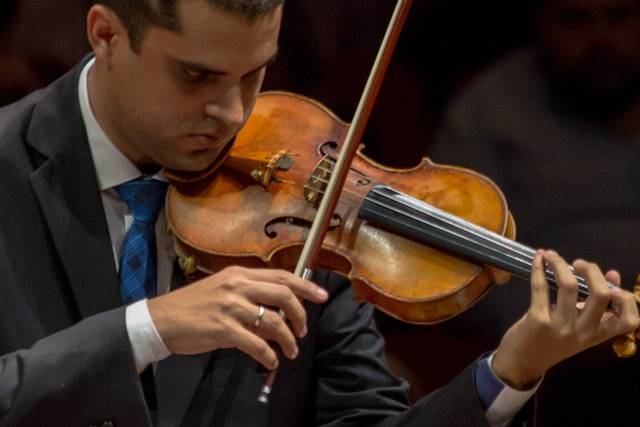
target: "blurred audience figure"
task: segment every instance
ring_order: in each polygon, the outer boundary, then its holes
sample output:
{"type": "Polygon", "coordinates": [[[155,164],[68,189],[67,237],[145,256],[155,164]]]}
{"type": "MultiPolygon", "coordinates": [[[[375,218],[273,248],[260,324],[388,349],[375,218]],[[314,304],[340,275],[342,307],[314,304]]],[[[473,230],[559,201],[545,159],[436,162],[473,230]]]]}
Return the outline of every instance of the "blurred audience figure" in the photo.
{"type": "MultiPolygon", "coordinates": [[[[625,287],[632,288],[640,269],[640,2],[636,0],[540,0],[534,19],[535,41],[531,47],[513,52],[472,79],[452,102],[441,131],[426,154],[436,162],[467,166],[492,178],[502,189],[518,226],[518,240],[535,247],[557,248],[566,257],[593,259],[602,266],[620,270],[625,287]]],[[[607,344],[565,362],[549,373],[536,403],[537,426],[637,426],[640,422],[637,403],[640,398],[640,357],[619,361],[607,344]]],[[[519,307],[529,298],[527,288],[517,285],[514,280],[489,301],[479,305],[462,321],[471,323],[475,318],[500,312],[507,324],[520,315],[512,308],[519,307]]],[[[498,335],[502,331],[486,331],[498,335]]]]}

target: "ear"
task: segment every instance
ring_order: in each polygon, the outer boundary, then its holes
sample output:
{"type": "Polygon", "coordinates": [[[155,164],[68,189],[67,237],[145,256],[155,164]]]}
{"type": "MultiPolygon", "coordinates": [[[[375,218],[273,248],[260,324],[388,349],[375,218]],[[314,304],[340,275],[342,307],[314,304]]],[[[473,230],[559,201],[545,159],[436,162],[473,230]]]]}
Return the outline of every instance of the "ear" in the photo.
{"type": "Polygon", "coordinates": [[[115,13],[109,8],[103,5],[98,4],[91,7],[87,16],[87,32],[88,40],[93,50],[97,60],[104,61],[108,63],[115,50],[118,46],[128,46],[128,33],[115,13]]]}

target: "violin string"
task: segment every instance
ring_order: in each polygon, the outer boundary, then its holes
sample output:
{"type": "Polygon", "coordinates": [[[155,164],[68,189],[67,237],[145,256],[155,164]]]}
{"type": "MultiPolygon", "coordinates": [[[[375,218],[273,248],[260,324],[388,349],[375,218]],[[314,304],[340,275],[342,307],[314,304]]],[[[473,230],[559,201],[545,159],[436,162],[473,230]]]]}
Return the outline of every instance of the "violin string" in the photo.
{"type": "MultiPolygon", "coordinates": [[[[356,201],[348,199],[341,199],[340,198],[339,203],[348,205],[355,206],[359,205],[360,203],[356,201]]],[[[320,194],[324,194],[324,190],[319,190],[315,188],[305,185],[304,188],[314,192],[316,192],[320,194]]],[[[345,188],[345,189],[342,190],[348,193],[350,193],[355,194],[362,197],[366,197],[366,195],[364,196],[358,194],[345,188]]]]}
{"type": "MultiPolygon", "coordinates": [[[[528,259],[525,261],[520,259],[521,262],[526,262],[529,266],[533,258],[534,250],[523,246],[524,250],[519,254],[528,259]]],[[[401,215],[405,215],[406,212],[395,208],[390,205],[381,202],[377,200],[367,199],[372,202],[401,215]]],[[[366,195],[359,194],[355,192],[345,188],[343,191],[358,195],[359,196],[366,197],[366,195]]],[[[325,193],[321,190],[315,189],[308,186],[304,187],[310,190],[318,192],[320,194],[325,193]]],[[[324,179],[317,176],[313,176],[320,181],[324,181],[324,179]]],[[[503,249],[509,249],[513,250],[514,249],[506,247],[503,249]]],[[[420,220],[418,218],[414,217],[412,218],[416,220],[420,220]]],[[[381,196],[386,198],[387,196],[380,194],[381,196]]],[[[485,230],[481,228],[479,229],[485,231],[485,230]]],[[[517,250],[513,251],[517,252],[517,250]]],[[[420,221],[424,222],[423,220],[420,221]]]]}
{"type": "MultiPolygon", "coordinates": [[[[512,268],[512,272],[520,272],[523,277],[525,273],[530,275],[534,252],[534,250],[497,234],[471,224],[479,230],[474,230],[460,229],[465,233],[475,237],[466,237],[459,234],[455,234],[455,230],[447,229],[437,226],[416,216],[409,215],[413,219],[422,223],[427,226],[436,227],[440,230],[456,236],[484,249],[495,253],[494,259],[496,258],[501,259],[512,268]],[[491,244],[498,245],[501,249],[512,253],[508,255],[491,246],[491,244]],[[496,241],[496,236],[504,239],[504,242],[496,241]]],[[[387,204],[374,199],[366,199],[401,216],[407,216],[408,214],[404,211],[387,204]]],[[[580,294],[585,297],[588,296],[588,288],[582,277],[574,274],[578,283],[580,294]]],[[[458,218],[443,211],[443,214],[450,216],[446,221],[451,226],[455,226],[460,227],[458,218]]],[[[545,273],[548,279],[555,285],[555,276],[551,270],[545,268],[545,273]]],[[[318,191],[321,195],[324,191],[306,187],[313,191],[318,191]]],[[[396,218],[388,217],[386,218],[397,222],[396,218]]],[[[378,193],[383,197],[387,198],[389,197],[378,193]]],[[[344,189],[344,191],[355,193],[354,192],[344,189]]],[[[323,178],[316,177],[319,181],[323,178]]],[[[468,246],[467,250],[472,250],[468,246]]],[[[351,204],[357,204],[353,201],[351,204]]]]}
{"type": "MultiPolygon", "coordinates": [[[[344,187],[343,191],[354,195],[360,198],[364,198],[368,192],[368,189],[364,188],[362,192],[351,189],[344,187]]],[[[328,180],[323,177],[318,175],[312,174],[310,177],[324,184],[328,184],[328,180]]],[[[296,172],[289,171],[286,175],[292,177],[301,176],[309,176],[303,172],[296,172]]],[[[304,187],[311,191],[316,192],[320,194],[324,194],[324,190],[318,189],[305,184],[304,187]]],[[[346,182],[347,182],[355,186],[359,185],[357,179],[350,180],[348,178],[346,182]]],[[[281,183],[287,183],[284,179],[281,183]]]]}
{"type": "MultiPolygon", "coordinates": [[[[509,271],[518,277],[525,278],[530,272],[531,265],[529,261],[517,258],[512,255],[510,258],[499,252],[493,252],[493,248],[489,248],[493,253],[491,254],[487,253],[487,246],[482,244],[478,245],[478,241],[476,240],[471,242],[477,246],[475,248],[467,246],[464,250],[483,254],[486,259],[489,259],[488,264],[496,264],[491,260],[502,260],[503,264],[499,268],[509,271]],[[484,251],[477,248],[479,245],[484,251]],[[515,259],[516,263],[510,262],[515,259]],[[518,264],[524,264],[519,266],[518,264]]],[[[579,288],[579,294],[583,297],[588,296],[588,289],[585,285],[580,277],[576,277],[579,288]]],[[[552,286],[556,288],[555,276],[551,270],[545,268],[545,276],[552,286]]],[[[404,227],[409,226],[419,232],[423,229],[409,224],[402,223],[404,227]]],[[[450,230],[446,229],[440,229],[454,235],[461,240],[461,236],[454,233],[450,230]]],[[[433,228],[433,224],[426,223],[433,228]]],[[[465,237],[462,237],[463,240],[469,240],[465,237]]],[[[394,219],[391,220],[398,222],[394,219]]]]}
{"type": "MultiPolygon", "coordinates": [[[[520,255],[521,255],[528,259],[529,266],[533,258],[534,250],[526,247],[527,246],[522,246],[522,248],[518,248],[516,249],[505,247],[505,249],[509,249],[515,252],[518,252],[518,249],[521,249],[520,255]]],[[[393,208],[391,205],[385,204],[377,200],[369,200],[383,207],[391,210],[404,216],[405,212],[398,209],[393,208]]],[[[358,195],[359,196],[366,197],[366,195],[360,194],[345,188],[343,191],[358,195]]],[[[306,186],[304,187],[312,191],[316,191],[321,194],[323,194],[322,190],[315,189],[311,187],[306,186]]],[[[322,177],[313,176],[320,181],[324,181],[322,177]]],[[[488,231],[483,229],[479,227],[479,230],[484,231],[488,231]]],[[[379,193],[383,197],[388,197],[379,193]]],[[[513,241],[508,240],[509,243],[513,241]]],[[[456,217],[452,217],[452,219],[456,217]]]]}
{"type": "MultiPolygon", "coordinates": [[[[321,176],[315,175],[315,171],[320,170],[332,174],[332,170],[321,167],[317,167],[314,172],[311,177],[323,183],[328,183],[328,180],[321,176]]],[[[365,190],[361,193],[354,191],[356,190],[351,190],[344,188],[343,191],[347,191],[357,196],[361,197],[365,197],[368,190],[365,190]]],[[[345,181],[351,184],[356,185],[359,183],[357,178],[349,178],[345,181]]],[[[369,182],[371,182],[371,180],[365,176],[362,175],[354,171],[350,171],[352,172],[365,179],[369,182]]]]}
{"type": "MultiPolygon", "coordinates": [[[[356,174],[359,177],[367,180],[368,183],[372,182],[371,181],[367,176],[359,172],[354,170],[350,170],[350,173],[356,174]]],[[[330,175],[333,171],[333,170],[325,168],[321,166],[319,166],[314,170],[319,170],[325,172],[326,172],[330,175]]],[[[354,182],[357,182],[357,179],[354,179],[354,182]]],[[[311,175],[314,176],[315,178],[315,175],[311,175]]]]}
{"type": "MultiPolygon", "coordinates": [[[[466,226],[472,225],[471,229],[463,227],[460,223],[461,219],[441,210],[441,215],[438,219],[445,222],[472,237],[464,237],[459,234],[455,235],[455,231],[438,227],[442,231],[447,232],[490,251],[494,252],[508,265],[512,267],[512,273],[525,271],[529,275],[535,251],[531,248],[470,223],[466,226]],[[495,246],[507,251],[510,255],[501,252],[495,246]]],[[[589,294],[584,278],[574,274],[579,286],[579,291],[584,297],[589,294]]],[[[408,215],[404,211],[376,200],[368,199],[370,201],[401,215],[408,215]]],[[[322,183],[328,182],[324,177],[316,175],[315,171],[320,170],[330,174],[332,170],[321,167],[317,167],[311,177],[322,183]]],[[[555,276],[551,270],[545,268],[545,276],[555,285],[555,276]]],[[[361,197],[366,197],[366,191],[362,193],[346,188],[342,191],[361,197]]],[[[428,226],[436,225],[416,216],[411,216],[411,218],[428,226]]],[[[323,194],[323,190],[304,185],[308,190],[323,194]]],[[[340,202],[356,206],[356,202],[341,200],[340,202]]],[[[378,192],[379,196],[392,200],[394,199],[378,192]]],[[[357,184],[359,180],[352,178],[350,183],[357,184]]],[[[365,176],[360,175],[363,179],[369,179],[365,176]]],[[[399,202],[405,205],[407,203],[399,202]]]]}
{"type": "MultiPolygon", "coordinates": [[[[457,226],[464,232],[472,236],[471,242],[478,244],[478,240],[473,240],[473,237],[477,237],[484,238],[486,243],[481,246],[485,249],[492,249],[508,263],[512,260],[516,262],[524,265],[526,273],[530,274],[533,258],[535,251],[531,248],[497,234],[436,208],[431,205],[425,204],[435,210],[439,211],[440,215],[438,219],[443,220],[451,226],[457,226]],[[506,255],[495,248],[491,248],[491,244],[509,252],[511,252],[511,256],[506,255]]],[[[578,283],[580,291],[588,293],[588,288],[583,278],[575,274],[571,265],[570,268],[578,283]]],[[[367,199],[384,207],[402,215],[406,213],[376,200],[367,199]]],[[[555,283],[555,277],[551,271],[547,269],[546,272],[550,279],[555,283]]],[[[331,170],[320,167],[318,168],[330,174],[331,170]]],[[[323,159],[333,162],[333,160],[326,155],[323,159]]],[[[382,197],[389,198],[387,196],[378,192],[376,193],[382,197]]],[[[415,218],[413,219],[426,223],[422,219],[415,218]]],[[[356,193],[357,195],[366,197],[367,196],[356,193]]],[[[365,175],[361,177],[368,179],[365,175]]],[[[319,176],[315,178],[322,180],[319,176]]],[[[423,212],[419,208],[418,212],[423,212]]],[[[426,225],[431,225],[427,221],[426,225]]],[[[408,197],[406,194],[401,196],[408,197]]],[[[515,266],[512,262],[510,265],[515,266]]]]}
{"type": "MultiPolygon", "coordinates": [[[[432,206],[416,200],[421,206],[421,208],[428,207],[429,212],[425,212],[430,216],[446,223],[451,228],[442,231],[455,231],[456,226],[461,233],[465,233],[472,237],[464,236],[468,241],[470,238],[472,243],[476,243],[480,239],[481,243],[484,242],[483,248],[495,251],[499,256],[504,256],[510,254],[510,258],[505,259],[511,259],[524,264],[527,268],[527,273],[530,273],[531,264],[535,251],[528,247],[498,234],[485,229],[432,206]]],[[[584,279],[576,275],[579,284],[584,284],[584,279]]],[[[401,203],[414,209],[416,208],[403,200],[401,203]]],[[[405,195],[399,194],[401,199],[406,199],[412,201],[405,195]]],[[[389,198],[387,195],[376,192],[384,197],[389,198]]],[[[419,213],[425,213],[423,209],[419,209],[419,213]]]]}
{"type": "MultiPolygon", "coordinates": [[[[430,215],[447,224],[451,228],[445,228],[414,215],[409,215],[414,220],[438,229],[448,234],[472,243],[482,248],[493,252],[518,271],[518,263],[526,267],[526,272],[530,274],[534,250],[526,246],[452,215],[428,204],[423,204],[434,212],[425,212],[419,208],[420,213],[432,214],[439,213],[439,215],[430,215]],[[506,250],[510,255],[505,254],[500,250],[506,250]]],[[[583,278],[574,274],[583,294],[588,296],[588,289],[583,278]]],[[[406,211],[402,211],[373,199],[373,202],[402,215],[407,215],[406,211]]],[[[393,200],[415,210],[415,207],[405,202],[390,198],[374,189],[377,194],[384,198],[393,200]]],[[[551,270],[545,269],[546,277],[555,283],[555,276],[551,270]]],[[[400,195],[404,198],[409,198],[405,195],[400,195]]],[[[421,205],[424,203],[417,200],[421,205]]]]}

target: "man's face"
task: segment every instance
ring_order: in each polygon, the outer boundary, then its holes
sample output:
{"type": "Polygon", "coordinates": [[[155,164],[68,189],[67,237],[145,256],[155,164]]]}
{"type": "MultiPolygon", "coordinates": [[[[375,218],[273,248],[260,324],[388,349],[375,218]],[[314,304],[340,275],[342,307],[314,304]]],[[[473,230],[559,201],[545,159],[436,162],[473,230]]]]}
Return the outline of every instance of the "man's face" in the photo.
{"type": "Polygon", "coordinates": [[[547,0],[539,18],[538,27],[542,51],[552,74],[560,83],[572,86],[574,91],[581,91],[585,94],[603,98],[614,97],[631,85],[637,85],[640,75],[640,16],[638,0],[547,0]]]}
{"type": "Polygon", "coordinates": [[[208,167],[245,122],[252,109],[264,78],[266,66],[275,58],[281,15],[281,7],[252,21],[239,14],[223,10],[211,5],[205,0],[180,0],[178,9],[182,29],[179,33],[153,26],[147,29],[138,53],[130,50],[128,38],[115,43],[112,58],[107,68],[106,93],[108,98],[105,104],[108,135],[127,157],[141,168],[160,166],[179,171],[198,171],[208,167]]]}

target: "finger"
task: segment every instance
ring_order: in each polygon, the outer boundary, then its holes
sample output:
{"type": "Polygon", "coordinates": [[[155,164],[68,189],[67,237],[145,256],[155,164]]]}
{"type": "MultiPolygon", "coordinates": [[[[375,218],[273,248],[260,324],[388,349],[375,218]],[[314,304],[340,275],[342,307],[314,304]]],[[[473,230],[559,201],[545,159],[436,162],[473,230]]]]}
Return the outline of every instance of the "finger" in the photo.
{"type": "Polygon", "coordinates": [[[589,289],[589,296],[585,302],[584,308],[578,320],[578,329],[584,332],[593,331],[594,334],[598,329],[603,315],[606,310],[610,300],[610,291],[607,283],[599,267],[595,264],[580,260],[576,260],[573,265],[575,272],[584,278],[589,289]]]}
{"type": "Polygon", "coordinates": [[[553,251],[546,251],[543,255],[543,260],[547,263],[554,274],[558,289],[556,303],[556,307],[554,311],[556,319],[562,324],[566,324],[573,323],[577,316],[577,312],[575,308],[577,300],[578,288],[577,280],[562,257],[553,251]]]}
{"type": "Polygon", "coordinates": [[[620,273],[616,270],[608,270],[605,275],[605,279],[610,283],[618,287],[620,287],[621,283],[621,278],[620,273]]]}
{"type": "Polygon", "coordinates": [[[638,308],[635,296],[632,294],[619,288],[613,288],[611,291],[611,298],[614,311],[608,311],[604,314],[598,336],[598,340],[595,344],[603,342],[613,337],[621,337],[630,333],[635,334],[636,337],[640,338],[638,328],[640,320],[638,318],[638,308]]]}
{"type": "Polygon", "coordinates": [[[549,290],[548,283],[545,276],[542,258],[542,250],[537,250],[532,261],[531,278],[531,310],[548,315],[549,311],[549,290]]]}
{"type": "Polygon", "coordinates": [[[277,313],[271,310],[267,309],[263,318],[257,327],[253,325],[247,327],[262,338],[267,340],[276,342],[280,347],[284,355],[290,359],[295,359],[298,355],[298,348],[295,337],[282,317],[277,313]]]}
{"type": "Polygon", "coordinates": [[[275,285],[271,283],[254,281],[245,289],[245,295],[250,301],[281,309],[284,313],[286,317],[291,323],[293,329],[298,337],[304,337],[307,333],[307,320],[306,311],[303,305],[290,288],[284,285],[275,285]]]}
{"type": "Polygon", "coordinates": [[[243,299],[238,299],[233,305],[233,312],[227,312],[236,322],[240,322],[250,331],[256,332],[260,330],[264,333],[261,337],[270,339],[278,343],[282,350],[283,354],[290,358],[296,358],[298,350],[295,338],[283,318],[273,311],[266,308],[260,319],[260,307],[250,302],[243,299]],[[254,326],[259,318],[258,327],[254,326]]]}
{"type": "Polygon", "coordinates": [[[326,290],[310,281],[301,278],[285,270],[271,269],[246,269],[246,277],[253,280],[283,285],[289,287],[297,297],[317,303],[321,303],[326,301],[328,297],[326,290]]]}
{"type": "Polygon", "coordinates": [[[229,331],[233,338],[230,346],[235,347],[239,350],[247,354],[266,368],[270,370],[275,370],[278,366],[278,359],[276,353],[268,344],[265,340],[252,333],[237,323],[228,326],[229,331]]]}
{"type": "Polygon", "coordinates": [[[603,332],[607,335],[602,338],[607,339],[614,336],[621,335],[638,330],[639,322],[638,306],[634,295],[618,287],[610,289],[610,296],[612,305],[619,319],[619,322],[609,322],[605,326],[607,329],[603,332]]]}

